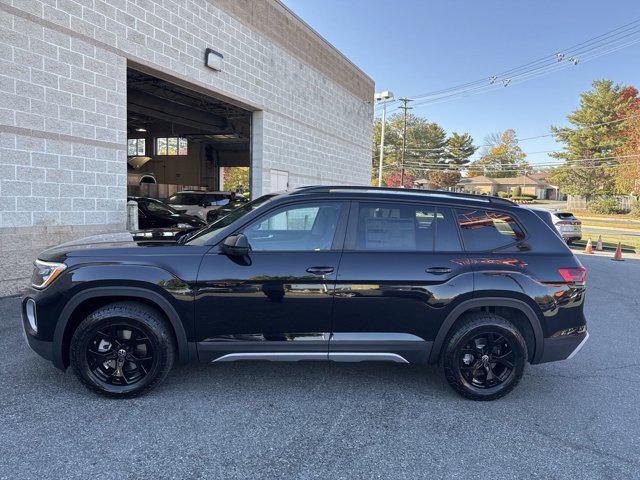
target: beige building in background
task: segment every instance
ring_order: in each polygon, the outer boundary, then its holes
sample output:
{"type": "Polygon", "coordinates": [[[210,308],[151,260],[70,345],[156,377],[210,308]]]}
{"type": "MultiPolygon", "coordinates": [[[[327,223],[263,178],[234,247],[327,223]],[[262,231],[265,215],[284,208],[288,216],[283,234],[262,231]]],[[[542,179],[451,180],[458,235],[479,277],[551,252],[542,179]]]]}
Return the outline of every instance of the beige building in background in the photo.
{"type": "Polygon", "coordinates": [[[494,178],[485,176],[467,177],[462,178],[456,187],[460,190],[472,193],[490,195],[496,195],[500,192],[511,193],[519,186],[522,195],[534,195],[537,199],[560,200],[562,197],[558,187],[550,184],[546,181],[547,173],[539,173],[537,174],[525,175],[516,177],[498,178],[494,178]]]}

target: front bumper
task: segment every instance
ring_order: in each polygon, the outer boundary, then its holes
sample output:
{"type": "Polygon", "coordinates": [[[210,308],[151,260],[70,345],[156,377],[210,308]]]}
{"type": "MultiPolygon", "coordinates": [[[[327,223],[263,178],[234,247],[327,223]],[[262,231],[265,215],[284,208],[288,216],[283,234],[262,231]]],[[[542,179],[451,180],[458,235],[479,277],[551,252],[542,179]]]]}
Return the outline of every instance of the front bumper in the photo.
{"type": "Polygon", "coordinates": [[[30,297],[26,297],[22,299],[21,306],[21,318],[24,338],[28,346],[36,353],[47,360],[52,361],[53,359],[53,342],[44,340],[37,337],[37,333],[33,330],[27,317],[26,304],[30,297]]]}
{"type": "Polygon", "coordinates": [[[563,360],[573,358],[585,345],[589,337],[589,332],[585,329],[573,334],[554,337],[544,339],[543,353],[539,363],[543,363],[563,360]]]}

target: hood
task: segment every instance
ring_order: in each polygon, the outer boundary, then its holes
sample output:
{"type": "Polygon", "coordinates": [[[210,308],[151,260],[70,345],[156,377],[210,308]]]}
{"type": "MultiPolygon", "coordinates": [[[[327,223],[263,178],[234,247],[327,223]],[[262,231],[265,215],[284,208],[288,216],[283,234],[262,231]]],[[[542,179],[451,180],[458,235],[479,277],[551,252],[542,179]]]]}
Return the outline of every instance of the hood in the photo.
{"type": "Polygon", "coordinates": [[[122,248],[141,248],[177,245],[178,239],[186,233],[183,229],[176,229],[168,228],[164,229],[143,230],[131,232],[123,232],[90,236],[78,239],[55,246],[45,250],[38,255],[39,260],[54,262],[62,262],[66,257],[73,256],[88,256],[91,249],[91,254],[95,254],[97,250],[101,250],[105,251],[122,248]]]}
{"type": "Polygon", "coordinates": [[[177,213],[173,214],[169,217],[176,220],[176,224],[179,223],[186,223],[194,227],[198,227],[199,228],[205,226],[206,222],[199,217],[194,215],[187,214],[180,211],[177,213]]]}

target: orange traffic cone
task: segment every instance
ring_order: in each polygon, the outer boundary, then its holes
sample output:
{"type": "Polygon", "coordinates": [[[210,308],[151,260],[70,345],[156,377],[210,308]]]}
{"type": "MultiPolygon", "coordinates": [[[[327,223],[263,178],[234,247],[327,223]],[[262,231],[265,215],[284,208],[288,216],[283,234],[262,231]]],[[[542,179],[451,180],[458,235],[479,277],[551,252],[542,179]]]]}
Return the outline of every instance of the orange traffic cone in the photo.
{"type": "Polygon", "coordinates": [[[598,251],[603,251],[602,237],[603,236],[599,235],[596,246],[595,250],[598,251]]]}
{"type": "Polygon", "coordinates": [[[613,256],[612,260],[619,261],[624,261],[622,257],[622,255],[621,242],[619,241],[614,257],[613,256]]]}
{"type": "Polygon", "coordinates": [[[589,254],[593,254],[593,250],[591,238],[589,238],[585,248],[584,253],[589,254]]]}

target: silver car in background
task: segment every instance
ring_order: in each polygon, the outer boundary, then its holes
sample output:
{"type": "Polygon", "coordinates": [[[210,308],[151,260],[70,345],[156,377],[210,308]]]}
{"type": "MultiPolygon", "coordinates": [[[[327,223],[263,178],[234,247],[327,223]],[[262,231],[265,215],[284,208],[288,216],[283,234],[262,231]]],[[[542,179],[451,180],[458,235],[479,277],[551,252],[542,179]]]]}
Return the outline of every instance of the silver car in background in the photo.
{"type": "Polygon", "coordinates": [[[572,212],[554,211],[555,212],[550,212],[553,223],[556,228],[565,241],[569,244],[576,240],[580,240],[582,236],[581,221],[574,216],[572,212]]]}

